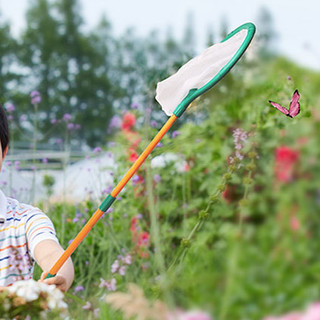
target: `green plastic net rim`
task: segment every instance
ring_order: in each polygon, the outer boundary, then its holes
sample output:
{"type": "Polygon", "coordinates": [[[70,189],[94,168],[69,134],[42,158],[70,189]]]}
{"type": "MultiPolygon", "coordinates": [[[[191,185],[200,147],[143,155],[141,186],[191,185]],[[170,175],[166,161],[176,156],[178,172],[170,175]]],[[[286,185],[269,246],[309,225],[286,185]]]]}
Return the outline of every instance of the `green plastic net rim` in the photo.
{"type": "Polygon", "coordinates": [[[180,117],[192,101],[210,89],[226,75],[242,56],[248,47],[255,33],[256,28],[254,24],[249,22],[242,25],[237,28],[226,36],[227,37],[220,42],[222,43],[229,39],[239,32],[243,30],[247,30],[247,34],[243,42],[240,47],[233,56],[223,68],[207,83],[199,89],[191,89],[188,94],[177,107],[173,112],[177,117],[180,117]]]}

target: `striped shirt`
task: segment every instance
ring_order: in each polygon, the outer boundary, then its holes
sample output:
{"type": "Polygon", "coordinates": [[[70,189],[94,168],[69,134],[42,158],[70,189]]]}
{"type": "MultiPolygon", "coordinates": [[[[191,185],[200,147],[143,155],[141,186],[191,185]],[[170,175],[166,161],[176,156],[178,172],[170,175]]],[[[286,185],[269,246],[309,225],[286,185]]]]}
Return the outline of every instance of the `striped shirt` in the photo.
{"type": "Polygon", "coordinates": [[[0,286],[9,286],[19,279],[31,279],[33,275],[33,268],[35,260],[34,251],[37,244],[44,240],[50,239],[58,242],[52,222],[41,210],[30,205],[20,203],[16,200],[5,196],[0,189],[0,286]]]}

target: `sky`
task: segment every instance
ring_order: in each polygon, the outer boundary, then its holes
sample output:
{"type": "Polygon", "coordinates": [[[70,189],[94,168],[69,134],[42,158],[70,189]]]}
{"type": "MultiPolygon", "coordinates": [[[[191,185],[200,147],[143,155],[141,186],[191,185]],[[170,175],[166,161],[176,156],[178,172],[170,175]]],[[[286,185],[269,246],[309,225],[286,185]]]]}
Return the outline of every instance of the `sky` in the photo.
{"type": "MultiPolygon", "coordinates": [[[[188,16],[192,15],[199,48],[203,49],[207,33],[209,28],[218,33],[223,19],[227,21],[229,32],[245,22],[253,22],[257,28],[257,35],[259,31],[259,11],[263,6],[270,12],[273,18],[273,28],[277,35],[274,47],[270,49],[285,55],[303,66],[320,70],[320,1],[316,0],[204,0],[162,0],[158,1],[148,0],[117,0],[113,1],[103,0],[80,0],[82,13],[88,29],[93,28],[100,20],[104,13],[111,23],[115,35],[123,34],[128,27],[134,27],[138,35],[144,36],[156,29],[165,34],[170,30],[174,36],[181,39],[187,24],[188,16]]],[[[16,35],[25,27],[25,20],[24,16],[30,0],[0,0],[0,10],[2,17],[12,23],[12,32],[16,35]]]]}

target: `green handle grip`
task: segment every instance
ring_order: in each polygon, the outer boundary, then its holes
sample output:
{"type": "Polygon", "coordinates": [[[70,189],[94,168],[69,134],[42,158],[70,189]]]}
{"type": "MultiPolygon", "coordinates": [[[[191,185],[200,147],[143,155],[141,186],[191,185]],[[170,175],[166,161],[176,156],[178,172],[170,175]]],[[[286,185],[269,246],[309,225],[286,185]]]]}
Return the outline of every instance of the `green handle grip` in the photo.
{"type": "Polygon", "coordinates": [[[48,279],[54,277],[56,276],[49,273],[51,272],[49,272],[45,279],[48,279]]]}

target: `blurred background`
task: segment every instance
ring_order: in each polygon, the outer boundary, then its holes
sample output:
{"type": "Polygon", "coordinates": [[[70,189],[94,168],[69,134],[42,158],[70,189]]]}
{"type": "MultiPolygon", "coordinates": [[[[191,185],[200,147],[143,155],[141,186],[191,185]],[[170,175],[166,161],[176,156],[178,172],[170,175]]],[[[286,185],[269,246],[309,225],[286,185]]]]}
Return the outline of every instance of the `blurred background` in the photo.
{"type": "Polygon", "coordinates": [[[161,299],[170,306],[175,305],[185,309],[200,308],[211,314],[214,319],[263,319],[270,315],[280,315],[296,310],[301,312],[320,299],[319,281],[320,179],[319,163],[320,146],[320,63],[319,20],[320,4],[316,1],[286,1],[282,0],[258,1],[149,1],[145,0],[108,2],[100,0],[0,0],[0,101],[6,109],[10,124],[11,144],[0,178],[1,188],[9,195],[38,205],[48,213],[54,222],[64,248],[77,233],[93,210],[119,180],[167,119],[154,97],[156,84],[178,70],[183,64],[209,46],[220,41],[231,31],[245,22],[253,22],[257,29],[254,40],[241,60],[218,85],[196,101],[157,147],[104,220],[75,253],[76,283],[85,289],[72,292],[78,298],[69,297],[72,315],[77,319],[93,317],[93,308],[83,312],[81,305],[87,301],[100,310],[100,319],[121,319],[120,314],[100,302],[106,286],[99,286],[100,277],[108,281],[115,276],[118,290],[124,290],[130,281],[144,288],[148,297],[161,299]],[[273,108],[268,101],[273,100],[288,108],[295,88],[301,95],[301,113],[292,119],[273,108]],[[134,262],[125,276],[112,273],[109,267],[121,252],[130,253],[134,262]],[[135,237],[143,231],[146,241],[141,244],[135,237]]]}

